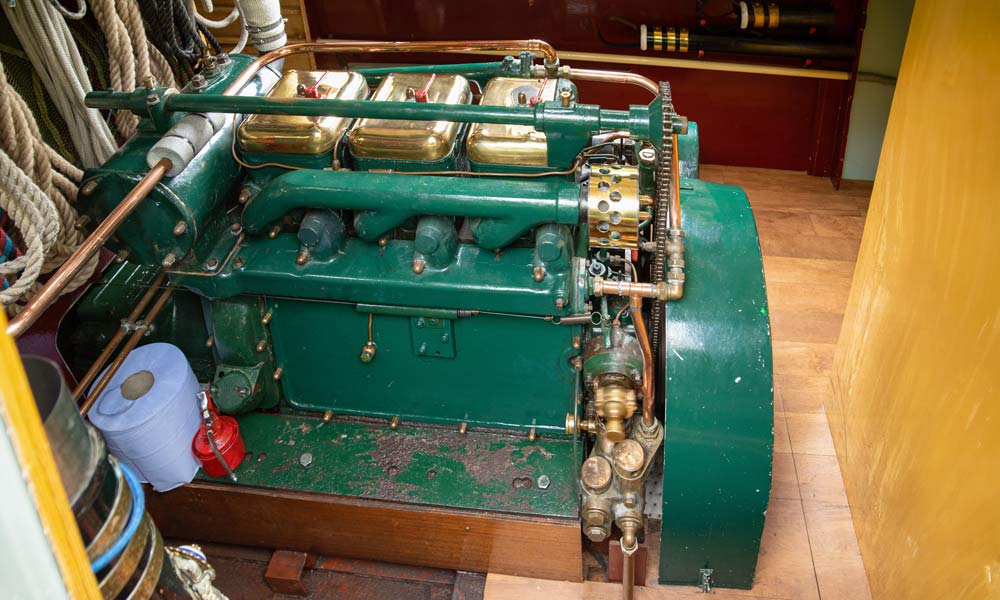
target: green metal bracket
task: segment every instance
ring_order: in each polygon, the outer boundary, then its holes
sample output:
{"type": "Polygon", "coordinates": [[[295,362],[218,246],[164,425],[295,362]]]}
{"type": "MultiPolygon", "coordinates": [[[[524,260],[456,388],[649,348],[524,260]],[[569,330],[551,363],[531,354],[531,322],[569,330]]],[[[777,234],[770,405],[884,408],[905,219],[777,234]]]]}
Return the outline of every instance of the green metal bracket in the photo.
{"type": "Polygon", "coordinates": [[[411,332],[414,355],[436,358],[455,358],[455,343],[453,325],[451,320],[431,317],[412,317],[411,322],[411,332]]]}
{"type": "Polygon", "coordinates": [[[206,317],[212,336],[212,345],[216,359],[216,370],[212,385],[215,392],[213,398],[221,411],[232,413],[244,412],[257,408],[267,408],[275,406],[278,400],[278,390],[275,378],[274,356],[268,328],[265,323],[269,321],[260,298],[240,297],[227,300],[203,303],[206,317]]]}

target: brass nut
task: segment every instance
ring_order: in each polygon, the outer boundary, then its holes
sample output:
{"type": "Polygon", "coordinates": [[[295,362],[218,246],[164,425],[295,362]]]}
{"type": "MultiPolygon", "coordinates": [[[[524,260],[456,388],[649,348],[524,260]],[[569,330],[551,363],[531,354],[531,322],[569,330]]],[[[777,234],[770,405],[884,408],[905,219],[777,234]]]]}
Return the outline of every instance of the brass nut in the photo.
{"type": "Polygon", "coordinates": [[[187,223],[184,221],[178,221],[173,228],[172,232],[175,237],[179,237],[184,235],[187,231],[188,227],[187,223]]]}
{"type": "Polygon", "coordinates": [[[306,264],[309,260],[310,256],[308,251],[303,250],[298,253],[295,261],[297,265],[302,265],[306,264]]]}
{"type": "Polygon", "coordinates": [[[423,272],[426,266],[426,260],[417,258],[413,260],[412,269],[414,273],[419,274],[423,272]]]}
{"type": "Polygon", "coordinates": [[[546,271],[544,266],[539,265],[534,267],[533,272],[533,278],[535,282],[540,282],[544,280],[546,276],[546,271]]]}
{"type": "Polygon", "coordinates": [[[256,351],[260,353],[265,351],[267,347],[267,343],[266,340],[261,340],[257,343],[256,347],[256,351]]]}
{"type": "Polygon", "coordinates": [[[282,229],[281,225],[274,225],[268,232],[268,239],[274,239],[281,233],[282,229]]]}
{"type": "Polygon", "coordinates": [[[397,430],[400,424],[400,419],[398,416],[394,416],[391,420],[389,425],[391,430],[397,430]]]}
{"type": "Polygon", "coordinates": [[[282,378],[283,374],[283,369],[282,367],[278,367],[274,372],[272,376],[273,381],[278,381],[282,378]]]}

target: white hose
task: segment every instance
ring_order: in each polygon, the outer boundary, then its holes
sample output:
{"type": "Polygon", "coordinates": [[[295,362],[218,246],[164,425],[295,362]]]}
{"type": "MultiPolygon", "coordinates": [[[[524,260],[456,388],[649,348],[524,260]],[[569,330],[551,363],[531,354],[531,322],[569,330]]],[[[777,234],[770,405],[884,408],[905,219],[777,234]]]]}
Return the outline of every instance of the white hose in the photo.
{"type": "MultiPolygon", "coordinates": [[[[222,20],[216,21],[211,20],[199,13],[195,12],[195,19],[201,24],[212,29],[220,29],[229,26],[238,19],[240,15],[238,7],[234,6],[231,12],[224,18],[222,20]]],[[[206,12],[211,12],[211,9],[206,8],[206,12]]]]}
{"type": "Polygon", "coordinates": [[[284,23],[281,13],[279,0],[239,0],[238,4],[244,20],[244,27],[248,32],[250,40],[261,54],[283,47],[287,41],[284,23]]]}
{"type": "MultiPolygon", "coordinates": [[[[234,6],[231,12],[224,19],[217,21],[212,20],[202,15],[194,9],[194,15],[197,22],[211,29],[222,29],[234,23],[237,19],[242,17],[242,11],[239,0],[234,0],[234,6]]],[[[249,38],[249,33],[245,26],[240,26],[240,37],[238,43],[228,52],[231,54],[239,53],[243,51],[249,38]]],[[[206,13],[210,13],[214,11],[214,5],[212,0],[202,0],[201,4],[206,13]]]]}
{"type": "Polygon", "coordinates": [[[74,40],[63,18],[49,2],[19,2],[13,7],[7,2],[1,2],[3,10],[48,93],[67,125],[75,148],[84,166],[93,167],[103,163],[115,150],[117,146],[108,127],[97,110],[87,109],[83,102],[85,94],[92,89],[86,69],[74,40]]]}

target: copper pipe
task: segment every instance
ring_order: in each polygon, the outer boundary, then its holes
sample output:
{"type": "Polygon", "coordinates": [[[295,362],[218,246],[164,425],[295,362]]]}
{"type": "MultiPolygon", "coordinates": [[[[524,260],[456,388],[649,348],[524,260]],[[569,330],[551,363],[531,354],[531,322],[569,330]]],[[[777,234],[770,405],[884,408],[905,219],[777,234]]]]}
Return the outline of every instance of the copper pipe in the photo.
{"type": "Polygon", "coordinates": [[[634,554],[622,552],[622,596],[623,600],[633,600],[635,588],[635,567],[634,554]]]}
{"type": "Polygon", "coordinates": [[[634,73],[577,68],[571,68],[569,71],[569,79],[574,80],[588,81],[634,85],[641,87],[655,96],[659,95],[659,87],[655,82],[648,78],[634,73]]]}
{"type": "Polygon", "coordinates": [[[248,66],[226,89],[223,95],[235,95],[265,66],[277,60],[301,53],[336,53],[340,54],[353,53],[411,53],[416,52],[473,53],[510,52],[530,51],[544,56],[547,63],[555,63],[558,59],[557,53],[551,45],[541,40],[530,39],[526,40],[493,40],[402,42],[335,40],[290,44],[261,56],[248,66]]]}
{"type": "MultiPolygon", "coordinates": [[[[142,328],[134,331],[119,353],[111,363],[101,378],[88,395],[80,410],[82,415],[86,415],[122,365],[130,352],[134,349],[146,334],[148,329],[142,328]]],[[[176,285],[172,284],[166,287],[144,318],[146,325],[151,325],[176,289],[176,285]]]]}
{"type": "Polygon", "coordinates": [[[61,293],[89,259],[97,253],[118,228],[139,205],[163,178],[173,165],[170,160],[163,158],[155,165],[81,244],[28,303],[23,310],[9,322],[7,333],[16,339],[21,335],[57,300],[61,293]]]}
{"type": "Polygon", "coordinates": [[[105,347],[73,391],[74,400],[79,401],[86,389],[92,382],[126,334],[126,324],[135,322],[164,282],[166,277],[165,273],[161,272],[154,280],[130,313],[125,321],[105,347]]]}
{"type": "Polygon", "coordinates": [[[669,212],[670,224],[670,229],[681,229],[680,189],[679,184],[679,179],[678,140],[677,135],[672,135],[673,150],[672,169],[672,183],[671,200],[669,212]]]}
{"type": "Polygon", "coordinates": [[[641,311],[642,305],[642,298],[638,296],[630,296],[630,313],[643,356],[643,375],[642,379],[643,389],[643,421],[646,426],[652,426],[655,421],[654,414],[654,372],[653,355],[647,331],[641,311]]]}

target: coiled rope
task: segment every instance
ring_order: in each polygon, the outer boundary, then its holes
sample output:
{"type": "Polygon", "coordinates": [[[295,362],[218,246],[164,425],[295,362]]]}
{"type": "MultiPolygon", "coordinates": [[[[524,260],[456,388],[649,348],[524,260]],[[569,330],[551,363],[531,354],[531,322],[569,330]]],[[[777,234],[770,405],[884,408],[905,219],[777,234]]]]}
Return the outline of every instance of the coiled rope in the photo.
{"type": "MultiPolygon", "coordinates": [[[[0,264],[0,274],[10,281],[16,275],[16,279],[8,289],[0,291],[0,302],[11,315],[20,309],[19,302],[27,300],[39,287],[38,276],[58,268],[82,241],[83,236],[76,226],[79,217],[71,203],[75,201],[77,188],[83,172],[67,161],[44,142],[36,121],[25,101],[9,84],[2,64],[0,64],[0,129],[6,133],[0,140],[0,207],[6,212],[19,233],[25,249],[23,256],[0,264]]],[[[95,255],[69,284],[64,293],[75,290],[92,276],[97,264],[95,255]]]]}
{"type": "Polygon", "coordinates": [[[117,146],[109,128],[98,111],[86,108],[84,104],[84,95],[92,89],[89,77],[76,44],[62,15],[48,2],[19,2],[15,3],[1,2],[3,9],[15,33],[53,102],[67,124],[75,148],[84,167],[93,167],[102,163],[116,150],[117,146]]]}
{"type": "MultiPolygon", "coordinates": [[[[104,34],[109,52],[109,69],[112,87],[117,90],[126,91],[134,90],[152,76],[158,84],[171,87],[175,84],[173,75],[166,60],[148,41],[143,21],[137,4],[132,0],[90,0],[91,9],[99,26],[104,34]]],[[[127,139],[134,134],[138,118],[129,111],[122,110],[115,113],[114,118],[121,139],[127,139]]]]}

